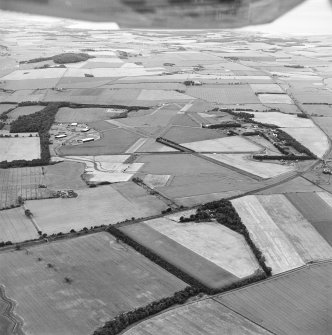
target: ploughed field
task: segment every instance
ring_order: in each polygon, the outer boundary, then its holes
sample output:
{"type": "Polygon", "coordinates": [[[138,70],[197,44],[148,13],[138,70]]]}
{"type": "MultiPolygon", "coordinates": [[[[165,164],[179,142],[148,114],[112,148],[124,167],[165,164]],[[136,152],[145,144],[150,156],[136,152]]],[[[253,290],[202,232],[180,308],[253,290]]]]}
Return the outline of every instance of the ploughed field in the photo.
{"type": "Polygon", "coordinates": [[[25,199],[40,199],[50,197],[51,193],[49,189],[45,188],[45,177],[43,167],[23,167],[25,168],[20,168],[0,169],[0,208],[8,208],[12,205],[17,205],[19,196],[25,199]]]}
{"type": "Polygon", "coordinates": [[[20,251],[1,253],[0,258],[1,267],[0,284],[4,286],[7,297],[18,302],[15,308],[15,313],[24,320],[23,330],[26,334],[45,335],[69,334],[74,335],[89,335],[97,328],[120,313],[139,307],[168,296],[186,287],[186,284],[129,247],[123,244],[106,232],[71,239],[27,248],[20,251]]]}

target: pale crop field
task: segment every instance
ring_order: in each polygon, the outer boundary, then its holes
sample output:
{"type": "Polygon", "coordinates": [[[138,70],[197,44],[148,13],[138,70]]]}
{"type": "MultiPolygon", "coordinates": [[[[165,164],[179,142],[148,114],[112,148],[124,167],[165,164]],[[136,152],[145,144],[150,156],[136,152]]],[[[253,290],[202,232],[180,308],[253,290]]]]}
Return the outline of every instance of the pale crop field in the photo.
{"type": "Polygon", "coordinates": [[[0,211],[0,243],[1,241],[5,242],[10,241],[14,243],[39,238],[37,231],[30,220],[26,217],[22,208],[14,208],[12,209],[4,210],[0,211]]]}
{"type": "Polygon", "coordinates": [[[331,194],[330,194],[326,192],[316,192],[317,195],[328,205],[332,208],[332,198],[331,194]]]}
{"type": "Polygon", "coordinates": [[[249,155],[244,154],[206,154],[205,156],[209,157],[213,159],[235,167],[263,178],[272,178],[282,174],[294,171],[294,167],[282,165],[276,163],[260,162],[251,160],[249,155]]]}
{"type": "Polygon", "coordinates": [[[266,93],[283,93],[283,91],[279,85],[275,84],[250,84],[250,86],[255,93],[261,93],[259,92],[266,93]]]}
{"type": "Polygon", "coordinates": [[[3,80],[11,80],[40,79],[55,78],[59,78],[63,76],[67,69],[63,68],[50,68],[48,69],[41,69],[21,70],[17,70],[1,78],[3,80]]]}
{"type": "Polygon", "coordinates": [[[11,137],[9,138],[0,138],[0,161],[6,161],[10,162],[16,160],[25,160],[29,161],[35,159],[40,159],[40,137],[11,137]]]}
{"type": "Polygon", "coordinates": [[[187,143],[181,143],[181,145],[198,152],[214,152],[212,151],[221,152],[230,152],[228,153],[237,152],[256,152],[262,150],[262,148],[255,144],[249,141],[244,138],[237,136],[233,136],[231,137],[227,137],[209,140],[200,141],[187,143]]]}
{"type": "Polygon", "coordinates": [[[96,78],[109,77],[127,77],[148,76],[152,76],[161,74],[165,70],[162,68],[121,68],[112,68],[106,67],[108,68],[101,68],[85,69],[77,68],[79,69],[71,68],[64,73],[64,77],[80,77],[84,78],[86,73],[91,74],[96,78]]]}
{"type": "Polygon", "coordinates": [[[145,90],[143,89],[139,95],[137,99],[138,100],[153,100],[182,100],[192,100],[196,98],[194,98],[190,96],[176,91],[156,90],[145,90]]]}
{"type": "Polygon", "coordinates": [[[72,229],[79,230],[85,227],[114,224],[120,221],[134,217],[144,217],[158,214],[167,207],[161,200],[149,194],[142,188],[133,183],[130,182],[119,185],[109,185],[77,191],[78,198],[64,199],[60,198],[54,199],[47,199],[36,201],[27,201],[26,206],[32,212],[37,223],[42,231],[48,234],[63,232],[68,232],[72,229]]]}
{"type": "Polygon", "coordinates": [[[324,132],[317,127],[311,128],[285,128],[284,131],[286,132],[320,158],[322,158],[325,153],[329,148],[329,142],[327,137],[324,132]]]}
{"type": "Polygon", "coordinates": [[[261,103],[272,103],[289,104],[293,104],[293,102],[291,98],[286,94],[259,94],[258,96],[261,103]]]}
{"type": "Polygon", "coordinates": [[[180,335],[218,335],[222,334],[233,335],[270,335],[271,333],[238,314],[233,312],[229,309],[213,299],[206,299],[201,301],[192,303],[185,306],[175,308],[137,324],[132,328],[123,333],[126,335],[168,335],[173,334],[180,335]]]}
{"type": "Polygon", "coordinates": [[[74,108],[64,107],[59,109],[56,115],[55,121],[62,123],[80,122],[80,123],[96,121],[101,120],[106,120],[111,118],[111,114],[107,112],[107,108],[74,108]]]}
{"type": "Polygon", "coordinates": [[[1,268],[0,281],[5,287],[6,295],[17,303],[15,311],[24,321],[23,330],[26,334],[43,335],[90,335],[96,329],[120,313],[125,312],[171,295],[187,286],[184,282],[175,277],[126,245],[117,241],[114,237],[107,233],[94,234],[32,247],[21,251],[1,253],[0,258],[1,268]],[[28,288],[19,290],[18,286],[28,288]]]}
{"type": "Polygon", "coordinates": [[[323,260],[332,258],[332,248],[322,236],[317,231],[290,202],[284,195],[276,194],[275,195],[257,196],[257,198],[272,219],[285,234],[290,241],[292,243],[304,262],[323,260]]]}
{"type": "MultiPolygon", "coordinates": [[[[260,101],[249,86],[250,85],[239,85],[235,86],[223,85],[216,86],[192,86],[187,88],[186,93],[191,96],[197,98],[210,102],[225,104],[252,104],[259,103],[260,101]]],[[[237,77],[225,77],[225,79],[233,80],[237,77]]]]}
{"type": "Polygon", "coordinates": [[[184,223],[180,223],[164,218],[152,220],[144,222],[152,228],[190,250],[229,272],[239,278],[243,278],[252,275],[259,267],[256,260],[249,247],[241,235],[218,223],[214,222],[204,222],[196,223],[192,222],[184,223]]]}
{"type": "Polygon", "coordinates": [[[248,196],[232,200],[232,203],[246,226],[254,242],[262,252],[266,259],[266,264],[272,268],[272,273],[275,274],[290,270],[301,266],[305,264],[298,253],[295,248],[283,232],[270,217],[258,199],[254,196],[248,196]]]}
{"type": "Polygon", "coordinates": [[[168,181],[171,177],[170,175],[161,175],[147,174],[143,179],[144,183],[150,187],[152,188],[164,186],[166,185],[168,181]]]}
{"type": "Polygon", "coordinates": [[[307,128],[316,127],[312,120],[298,117],[295,115],[291,115],[283,113],[277,112],[268,112],[270,113],[262,112],[253,112],[255,121],[257,121],[262,123],[273,124],[280,127],[289,128],[297,127],[298,128],[307,128]]]}

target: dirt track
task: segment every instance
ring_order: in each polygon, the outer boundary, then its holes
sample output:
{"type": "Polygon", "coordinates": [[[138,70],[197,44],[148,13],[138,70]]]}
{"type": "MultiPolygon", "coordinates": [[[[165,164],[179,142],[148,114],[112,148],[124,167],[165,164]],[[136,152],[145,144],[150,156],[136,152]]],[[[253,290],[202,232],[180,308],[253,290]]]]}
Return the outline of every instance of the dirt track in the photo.
{"type": "Polygon", "coordinates": [[[22,324],[22,322],[16,318],[16,317],[13,312],[15,305],[13,301],[6,297],[4,289],[1,285],[0,288],[0,313],[1,311],[0,318],[0,331],[2,335],[24,335],[24,334],[21,328],[22,324]]]}

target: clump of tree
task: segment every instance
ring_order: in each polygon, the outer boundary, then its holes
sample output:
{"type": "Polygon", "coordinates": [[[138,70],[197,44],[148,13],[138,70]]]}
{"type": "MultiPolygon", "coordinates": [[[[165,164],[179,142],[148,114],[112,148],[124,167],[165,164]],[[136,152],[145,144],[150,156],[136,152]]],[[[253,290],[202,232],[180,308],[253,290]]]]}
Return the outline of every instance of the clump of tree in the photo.
{"type": "Polygon", "coordinates": [[[32,212],[28,209],[25,209],[25,215],[29,218],[31,218],[33,216],[32,212]]]}
{"type": "Polygon", "coordinates": [[[70,284],[73,282],[73,281],[74,280],[69,277],[65,277],[64,280],[65,283],[70,284]]]}
{"type": "Polygon", "coordinates": [[[10,241],[5,241],[7,242],[1,241],[0,244],[0,248],[6,246],[7,246],[14,244],[10,241]]]}
{"type": "Polygon", "coordinates": [[[91,58],[96,58],[93,56],[88,55],[90,54],[84,53],[63,53],[54,56],[48,57],[41,57],[32,59],[28,61],[24,61],[20,62],[21,64],[28,63],[37,63],[47,61],[52,61],[57,64],[74,63],[85,61],[91,58]]]}

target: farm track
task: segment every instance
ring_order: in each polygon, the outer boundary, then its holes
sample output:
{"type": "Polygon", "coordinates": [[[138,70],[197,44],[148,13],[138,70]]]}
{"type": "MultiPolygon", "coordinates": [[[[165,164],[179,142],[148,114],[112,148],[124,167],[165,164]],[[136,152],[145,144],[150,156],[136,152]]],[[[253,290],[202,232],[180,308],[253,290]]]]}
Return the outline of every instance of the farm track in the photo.
{"type": "Polygon", "coordinates": [[[24,335],[24,333],[22,330],[22,322],[16,318],[13,312],[14,311],[15,303],[6,296],[4,287],[0,284],[0,302],[3,301],[5,305],[5,307],[3,312],[1,316],[3,318],[8,322],[8,326],[6,328],[5,326],[5,331],[2,335],[24,335]]]}

